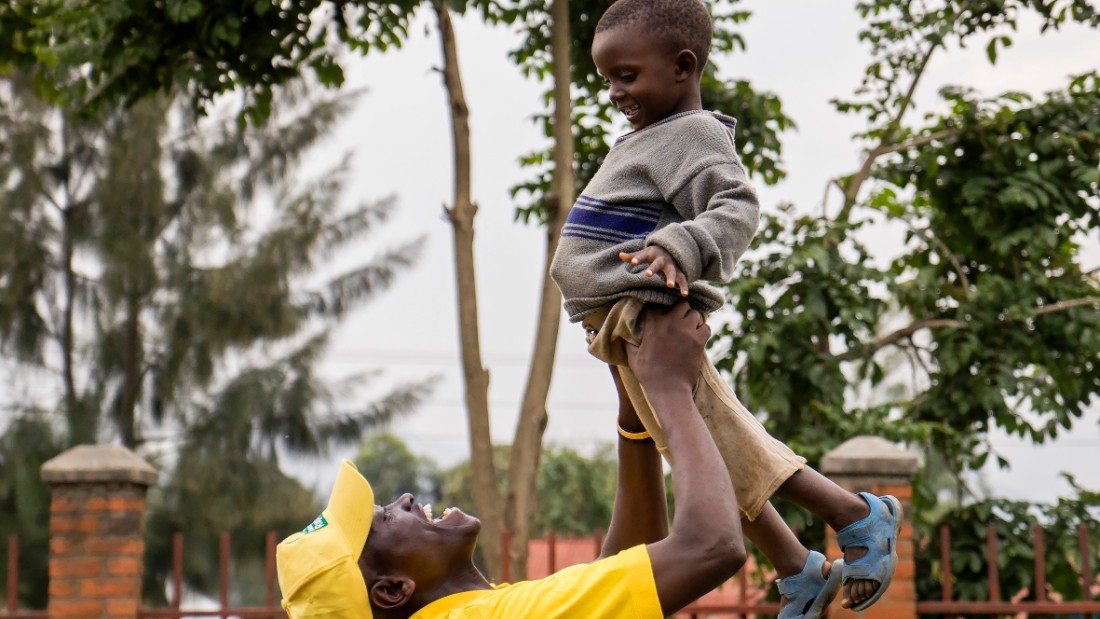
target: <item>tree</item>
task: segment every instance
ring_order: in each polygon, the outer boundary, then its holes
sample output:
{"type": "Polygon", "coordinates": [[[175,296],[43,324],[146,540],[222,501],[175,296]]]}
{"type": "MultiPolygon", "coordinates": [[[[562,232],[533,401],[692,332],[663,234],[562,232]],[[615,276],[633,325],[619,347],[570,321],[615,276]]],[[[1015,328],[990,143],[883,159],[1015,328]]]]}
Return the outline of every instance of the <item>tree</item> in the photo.
{"type": "MultiPolygon", "coordinates": [[[[47,603],[45,584],[48,578],[49,530],[43,524],[49,521],[49,490],[41,481],[41,466],[60,451],[56,437],[50,432],[50,428],[34,419],[25,417],[12,420],[0,437],[0,513],[5,514],[0,520],[0,539],[8,540],[13,535],[18,536],[20,548],[17,570],[21,577],[17,585],[16,598],[31,608],[45,608],[47,603]]],[[[0,568],[5,583],[10,583],[8,576],[9,563],[5,561],[0,568]]]]}
{"type": "MultiPolygon", "coordinates": [[[[841,198],[813,215],[791,208],[766,216],[751,259],[745,260],[729,289],[736,316],[719,334],[734,353],[723,362],[750,408],[766,415],[768,428],[813,462],[839,442],[856,434],[873,433],[918,445],[954,473],[959,497],[967,496],[963,473],[980,469],[989,457],[1008,465],[989,445],[988,434],[994,427],[1039,443],[1059,437],[1100,394],[1100,311],[1100,281],[1080,265],[1083,234],[1096,226],[1098,213],[1100,80],[1096,72],[1067,78],[1065,88],[1036,98],[1014,93],[984,99],[961,86],[942,90],[943,113],[914,118],[914,97],[930,59],[951,47],[984,39],[989,60],[995,63],[998,49],[1010,44],[1021,15],[1032,12],[1045,32],[1071,21],[1097,29],[1100,16],[1090,2],[942,2],[920,5],[886,0],[856,3],[867,23],[861,35],[873,51],[862,86],[851,101],[836,101],[838,112],[862,115],[868,128],[857,136],[869,144],[863,163],[851,174],[835,179],[829,190],[841,198]],[[866,240],[892,226],[905,230],[904,243],[884,266],[875,262],[866,240]],[[875,394],[871,400],[855,396],[860,388],[875,394]]],[[[918,520],[936,498],[926,487],[915,498],[918,520]]]]}
{"type": "Polygon", "coordinates": [[[370,481],[377,503],[386,504],[407,492],[414,494],[420,503],[431,503],[438,500],[442,475],[434,461],[427,457],[415,455],[400,439],[389,433],[381,433],[368,438],[361,447],[354,461],[359,471],[370,481]]]}
{"type": "MultiPolygon", "coordinates": [[[[1,464],[19,496],[41,481],[19,473],[17,463],[36,457],[42,443],[59,449],[80,443],[117,440],[158,462],[173,475],[153,503],[153,521],[191,534],[198,549],[220,528],[244,532],[262,522],[257,514],[275,497],[297,497],[301,511],[283,510],[278,529],[293,528],[313,507],[299,486],[277,470],[281,453],[315,453],[338,442],[357,442],[364,431],[416,406],[427,384],[401,385],[368,404],[347,404],[370,381],[366,374],[337,381],[320,379],[315,370],[333,324],[384,288],[416,258],[418,241],[379,251],[361,263],[330,266],[343,249],[377,229],[393,206],[393,200],[344,207],[339,195],[346,159],[314,182],[294,184],[293,169],[308,148],[325,134],[349,103],[348,96],[320,100],[287,90],[280,110],[265,127],[241,132],[232,121],[195,124],[191,115],[165,98],[150,98],[94,119],[81,119],[32,95],[32,76],[16,71],[0,84],[0,134],[7,147],[0,156],[0,242],[0,354],[27,367],[31,383],[56,385],[36,402],[7,403],[18,416],[2,430],[10,439],[1,464]],[[54,438],[48,441],[14,441],[31,428],[54,438]],[[199,517],[194,513],[213,493],[224,498],[199,517]],[[239,492],[238,482],[268,493],[239,492]]],[[[15,512],[39,509],[19,504],[15,512]]]]}
{"type": "MultiPolygon", "coordinates": [[[[584,455],[566,446],[554,445],[543,447],[536,484],[540,507],[532,518],[531,537],[544,537],[551,531],[566,535],[586,536],[607,527],[612,509],[616,482],[616,466],[613,444],[599,445],[591,455],[584,455]]],[[[471,491],[472,477],[468,462],[463,462],[443,472],[440,485],[437,490],[440,506],[457,505],[467,499],[471,491]]],[[[495,461],[502,465],[510,459],[510,447],[498,445],[494,452],[495,461]]],[[[500,485],[503,490],[510,482],[505,476],[500,485]]]]}

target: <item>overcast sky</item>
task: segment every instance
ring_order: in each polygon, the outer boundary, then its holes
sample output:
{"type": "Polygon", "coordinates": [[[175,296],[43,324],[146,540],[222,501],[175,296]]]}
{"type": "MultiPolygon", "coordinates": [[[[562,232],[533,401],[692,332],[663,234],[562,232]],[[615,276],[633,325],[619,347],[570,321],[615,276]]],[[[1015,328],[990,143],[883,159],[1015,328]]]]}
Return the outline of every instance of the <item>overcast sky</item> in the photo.
{"type": "MultiPolygon", "coordinates": [[[[422,11],[405,48],[348,63],[349,85],[367,87],[366,95],[325,152],[332,157],[346,149],[355,149],[349,194],[359,200],[397,196],[399,211],[390,225],[367,244],[375,248],[426,234],[429,243],[419,264],[386,293],[350,318],[337,333],[325,366],[335,377],[382,367],[389,382],[440,374],[436,389],[419,411],[391,427],[415,450],[449,466],[466,457],[468,449],[457,335],[451,229],[441,214],[451,195],[450,129],[442,82],[434,68],[440,63],[432,13],[422,11]]],[[[490,398],[494,441],[511,442],[533,338],[543,243],[540,230],[514,222],[508,188],[527,175],[518,166],[518,157],[544,145],[531,116],[540,108],[543,86],[523,79],[506,55],[520,39],[502,29],[489,29],[469,18],[457,22],[457,40],[472,128],[473,196],[478,205],[476,251],[483,357],[491,373],[490,398]]],[[[867,55],[856,36],[861,24],[852,3],[775,0],[748,0],[742,5],[754,15],[742,29],[749,50],[719,62],[728,77],[748,77],[757,89],[776,91],[800,129],[784,138],[784,158],[790,178],[775,188],[758,185],[765,210],[787,200],[804,209],[820,208],[827,180],[858,168],[862,144],[850,138],[863,127],[858,118],[837,114],[827,101],[848,96],[858,84],[867,55]]],[[[1081,29],[1039,38],[1036,27],[1025,25],[1012,48],[1003,51],[995,68],[985,61],[984,40],[934,59],[922,86],[917,113],[934,109],[937,89],[947,83],[967,84],[988,95],[1011,89],[1039,93],[1062,85],[1066,75],[1095,68],[1100,52],[1100,35],[1081,29]]],[[[586,354],[579,326],[562,323],[546,441],[585,449],[614,439],[615,396],[605,368],[586,354]]],[[[1058,471],[1072,471],[1087,487],[1100,488],[1100,469],[1088,455],[1100,446],[1096,411],[1054,449],[1038,449],[1004,437],[994,437],[997,448],[1015,463],[1011,473],[991,471],[986,480],[999,495],[1048,501],[1066,490],[1058,471]]],[[[302,475],[325,492],[333,469],[331,457],[302,475]]],[[[1090,262],[1100,262],[1100,244],[1095,233],[1088,240],[1090,262]]]]}

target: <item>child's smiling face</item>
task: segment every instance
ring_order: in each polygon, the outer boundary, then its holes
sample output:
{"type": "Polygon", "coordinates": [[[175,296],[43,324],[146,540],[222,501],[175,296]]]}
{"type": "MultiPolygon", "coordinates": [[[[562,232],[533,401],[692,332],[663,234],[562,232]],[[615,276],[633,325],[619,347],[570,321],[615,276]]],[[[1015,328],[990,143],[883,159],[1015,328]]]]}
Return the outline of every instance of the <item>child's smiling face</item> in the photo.
{"type": "Polygon", "coordinates": [[[688,50],[672,51],[662,42],[640,28],[627,26],[609,29],[597,33],[593,41],[592,56],[598,70],[608,84],[610,100],[626,117],[633,129],[638,130],[678,113],[699,108],[692,106],[691,86],[697,83],[695,73],[697,62],[695,54],[688,50]]]}

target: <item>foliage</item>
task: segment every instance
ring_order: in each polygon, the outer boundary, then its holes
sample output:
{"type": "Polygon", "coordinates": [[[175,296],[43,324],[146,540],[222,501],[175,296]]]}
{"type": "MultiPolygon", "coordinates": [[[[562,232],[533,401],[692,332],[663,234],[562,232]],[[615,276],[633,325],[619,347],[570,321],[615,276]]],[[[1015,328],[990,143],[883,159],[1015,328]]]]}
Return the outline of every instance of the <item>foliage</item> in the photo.
{"type": "MultiPolygon", "coordinates": [[[[719,346],[732,352],[718,364],[732,375],[737,391],[773,433],[815,463],[823,453],[856,434],[872,434],[922,447],[932,460],[943,461],[963,489],[962,477],[994,458],[1002,466],[1009,464],[990,447],[987,434],[995,428],[1040,443],[1060,436],[1100,394],[1100,280],[1081,265],[1081,242],[1100,216],[1100,78],[1094,73],[1069,78],[1064,88],[1035,98],[1013,92],[985,99],[960,86],[943,89],[941,112],[910,121],[914,94],[931,56],[980,36],[990,42],[988,59],[996,61],[996,48],[1009,44],[1021,13],[1037,12],[1044,31],[1071,20],[1095,28],[1100,22],[1089,2],[947,2],[916,4],[883,0],[857,4],[868,23],[861,34],[873,54],[854,100],[835,102],[839,111],[863,116],[870,146],[861,169],[834,182],[844,202],[812,213],[789,206],[766,214],[752,249],[728,289],[734,318],[717,333],[719,346]],[[873,255],[869,243],[885,234],[901,236],[891,255],[873,255]]],[[[918,514],[933,513],[934,487],[919,488],[914,503],[918,514]]],[[[998,503],[997,509],[1023,517],[1024,507],[998,503]]],[[[784,513],[791,525],[808,524],[800,512],[784,513]]],[[[921,484],[938,483],[934,475],[923,475],[921,484]]],[[[964,522],[980,516],[957,513],[964,522]]]]}
{"type": "Polygon", "coordinates": [[[354,461],[360,472],[369,480],[375,495],[375,502],[379,504],[388,504],[405,493],[412,493],[417,497],[417,501],[423,504],[436,502],[442,481],[442,475],[434,461],[427,457],[414,455],[406,444],[390,433],[381,433],[369,437],[362,445],[354,461]]]}
{"type": "MultiPolygon", "coordinates": [[[[94,119],[81,119],[32,95],[32,78],[18,71],[0,84],[0,137],[6,145],[0,159],[0,352],[7,362],[23,365],[22,379],[38,388],[2,433],[13,438],[32,412],[55,452],[78,443],[117,441],[140,451],[170,473],[169,483],[150,503],[153,520],[180,526],[200,549],[210,538],[196,513],[219,487],[232,497],[209,521],[246,528],[262,521],[252,510],[267,503],[227,488],[234,483],[259,484],[285,453],[319,453],[334,443],[359,441],[364,431],[415,407],[429,383],[397,386],[373,402],[349,406],[346,402],[375,378],[367,374],[336,380],[320,377],[315,369],[334,323],[387,287],[417,256],[419,242],[378,249],[358,264],[342,258],[341,251],[378,229],[394,206],[391,200],[346,207],[340,197],[347,159],[313,182],[295,182],[294,166],[323,136],[350,103],[348,96],[319,99],[289,90],[269,125],[240,133],[235,123],[209,119],[199,126],[188,113],[166,99],[149,99],[94,119]],[[240,479],[208,474],[199,490],[171,477],[181,465],[231,471],[240,479]]],[[[34,455],[19,441],[7,441],[3,470],[34,455]]],[[[12,472],[16,493],[34,493],[39,479],[12,472]]],[[[30,540],[45,529],[45,518],[20,530],[30,540]]],[[[287,484],[273,478],[271,492],[287,491],[287,484]]],[[[33,509],[31,501],[8,512],[33,509]]]]}
{"type": "MultiPolygon", "coordinates": [[[[1100,28],[1100,14],[1089,0],[942,0],[923,4],[896,0],[864,0],[855,4],[867,23],[860,35],[872,55],[853,98],[834,102],[839,111],[864,118],[867,156],[863,166],[833,183],[843,202],[814,216],[793,208],[767,213],[752,251],[729,289],[734,318],[715,339],[733,353],[719,364],[730,373],[741,396],[774,433],[813,461],[850,435],[870,433],[920,446],[958,476],[998,457],[986,439],[994,427],[1039,442],[1058,437],[1100,393],[1099,281],[1079,264],[1082,232],[1095,228],[1100,200],[1097,143],[1100,81],[1095,73],[1073,77],[1065,88],[1034,99],[1013,93],[985,99],[959,86],[942,91],[942,112],[913,121],[914,94],[931,59],[953,47],[982,42],[991,63],[1011,43],[1024,14],[1036,15],[1044,33],[1070,22],[1100,28]],[[872,256],[867,239],[902,230],[895,256],[872,256]]],[[[0,27],[18,36],[0,37],[0,64],[18,67],[33,61],[63,68],[65,58],[90,53],[90,70],[75,79],[38,80],[64,99],[92,106],[135,101],[150,93],[182,87],[199,109],[220,93],[243,87],[252,119],[266,117],[273,87],[309,65],[323,84],[339,84],[337,44],[344,42],[363,50],[400,44],[417,3],[217,3],[200,12],[194,2],[101,2],[101,10],[56,1],[39,3],[34,13],[18,6],[0,8],[0,27]],[[252,29],[269,19],[274,29],[252,29]]],[[[575,84],[575,146],[578,188],[587,182],[605,156],[615,124],[588,54],[596,18],[610,2],[570,2],[575,84]]],[[[705,77],[705,103],[739,117],[739,146],[750,169],[767,183],[781,178],[779,134],[793,126],[775,97],[741,82],[724,80],[713,66],[705,77]]],[[[549,21],[545,2],[477,0],[453,6],[480,10],[487,21],[515,25],[528,36],[513,56],[524,72],[541,79],[549,75],[549,21]]],[[[549,222],[551,157],[542,151],[524,157],[535,178],[516,187],[519,219],[549,222]]],[[[27,308],[26,296],[14,291],[0,317],[7,347],[34,359],[42,315],[8,308],[27,308]]],[[[734,2],[718,3],[720,47],[733,52],[743,44],[733,27],[746,17],[734,2]]],[[[1,242],[50,232],[28,218],[0,228],[1,242]]],[[[97,406],[108,395],[92,389],[70,402],[69,410],[97,406]]],[[[32,287],[41,274],[31,268],[10,274],[6,281],[32,287]]],[[[252,277],[221,280],[220,312],[233,313],[224,293],[252,277]]],[[[935,496],[927,486],[917,492],[917,513],[929,513],[935,496]]],[[[5,140],[14,154],[33,142],[33,133],[5,140]]],[[[99,151],[84,147],[72,151],[72,161],[99,151]]],[[[787,522],[802,530],[803,517],[791,511],[787,522]]],[[[1002,505],[1003,513],[1024,516],[1024,510],[1002,505]]],[[[550,116],[537,118],[550,136],[550,116]]],[[[34,256],[34,247],[23,247],[17,256],[34,256]]],[[[78,122],[70,135],[83,144],[78,122]]],[[[249,276],[262,272],[258,258],[249,276]]]]}
{"type": "Polygon", "coordinates": [[[0,9],[0,25],[15,29],[14,45],[9,49],[0,48],[0,60],[24,66],[61,67],[61,71],[40,82],[43,91],[77,106],[85,114],[100,114],[120,104],[127,106],[157,94],[185,92],[195,110],[204,110],[217,96],[233,92],[244,93],[247,117],[256,123],[269,117],[278,87],[289,84],[308,73],[323,85],[340,86],[345,78],[339,60],[341,46],[365,51],[400,46],[407,34],[410,19],[421,1],[371,2],[344,0],[313,0],[289,3],[267,0],[253,2],[181,0],[108,0],[91,3],[74,3],[61,0],[43,0],[28,6],[0,9]],[[64,67],[87,65],[87,71],[72,75],[64,67]]]}
{"type": "Polygon", "coordinates": [[[542,537],[553,531],[560,535],[584,536],[606,528],[610,522],[616,484],[616,464],[612,446],[603,446],[590,457],[585,457],[568,447],[555,447],[545,450],[541,463],[537,488],[539,503],[533,528],[533,535],[542,537]]]}
{"type": "MultiPolygon", "coordinates": [[[[543,449],[537,484],[538,503],[532,530],[532,536],[545,536],[551,529],[559,534],[584,536],[606,528],[609,523],[617,473],[614,454],[610,446],[601,447],[589,458],[565,446],[552,446],[543,449]]],[[[444,471],[439,494],[441,505],[465,507],[469,501],[470,474],[466,462],[444,471]]],[[[497,446],[493,455],[500,464],[508,462],[508,447],[497,446]]],[[[502,489],[506,487],[506,477],[501,484],[502,489]]]]}
{"type": "MultiPolygon", "coordinates": [[[[47,603],[45,583],[48,577],[49,541],[49,528],[41,525],[49,521],[50,507],[50,492],[41,482],[41,465],[60,451],[58,443],[41,411],[23,409],[10,423],[0,437],[0,515],[0,540],[4,540],[5,558],[9,536],[17,536],[19,545],[18,580],[17,598],[30,608],[45,608],[47,603]]],[[[8,564],[6,560],[0,566],[0,582],[8,583],[8,564]]]]}
{"type": "Polygon", "coordinates": [[[242,453],[225,452],[221,448],[196,444],[186,447],[180,455],[174,474],[166,484],[151,489],[149,501],[156,508],[151,510],[146,525],[145,571],[143,589],[145,599],[157,603],[165,603],[166,583],[171,574],[172,538],[175,532],[182,533],[184,578],[188,586],[203,592],[214,593],[219,585],[220,536],[224,531],[230,535],[231,604],[236,606],[263,605],[266,593],[265,570],[265,536],[271,530],[285,535],[311,521],[323,507],[312,491],[286,475],[274,463],[261,461],[242,453]]]}
{"type": "Polygon", "coordinates": [[[1070,477],[1069,482],[1077,497],[1059,499],[1056,504],[1042,505],[999,499],[985,499],[954,509],[931,526],[932,536],[916,549],[917,573],[930,575],[917,580],[918,599],[942,599],[942,569],[939,542],[940,526],[948,527],[952,541],[951,566],[953,598],[962,601],[984,601],[989,599],[987,537],[989,526],[994,529],[997,550],[997,565],[1002,598],[1007,598],[1022,590],[1028,590],[1025,600],[1036,600],[1034,527],[1043,528],[1045,575],[1049,588],[1067,600],[1093,599],[1093,594],[1082,590],[1080,551],[1077,534],[1080,526],[1088,532],[1090,561],[1096,557],[1100,543],[1100,493],[1082,488],[1070,477]]]}

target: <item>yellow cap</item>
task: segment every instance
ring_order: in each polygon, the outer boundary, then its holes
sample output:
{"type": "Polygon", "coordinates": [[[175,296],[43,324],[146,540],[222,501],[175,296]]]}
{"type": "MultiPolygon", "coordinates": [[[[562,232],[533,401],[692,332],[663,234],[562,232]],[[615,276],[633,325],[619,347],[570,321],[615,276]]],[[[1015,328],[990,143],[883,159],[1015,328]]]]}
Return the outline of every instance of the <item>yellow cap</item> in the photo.
{"type": "Polygon", "coordinates": [[[334,617],[353,619],[370,619],[372,615],[367,591],[358,562],[370,530],[374,511],[374,496],[370,485],[350,460],[343,460],[327,506],[319,517],[302,531],[287,537],[277,546],[276,557],[278,578],[283,597],[282,605],[291,619],[334,617]]]}

